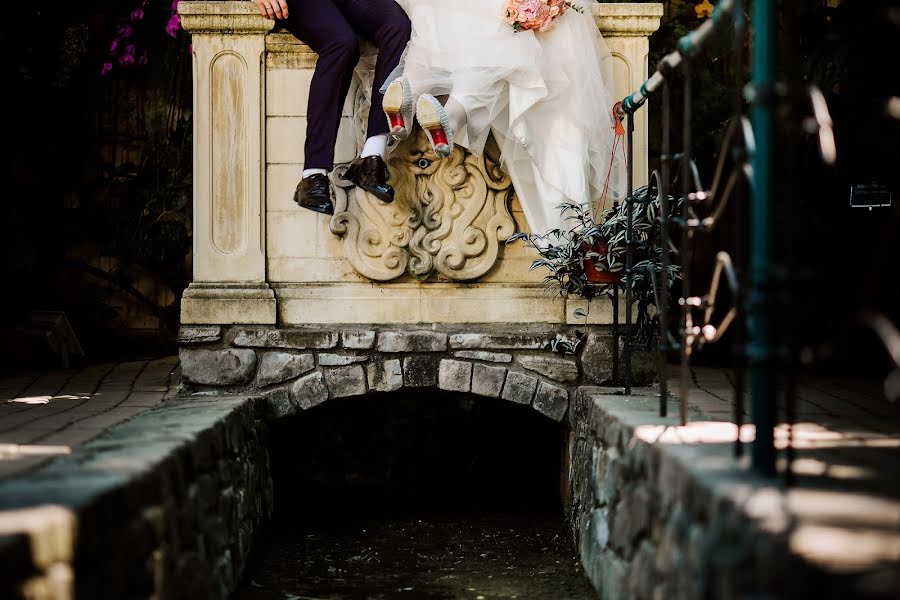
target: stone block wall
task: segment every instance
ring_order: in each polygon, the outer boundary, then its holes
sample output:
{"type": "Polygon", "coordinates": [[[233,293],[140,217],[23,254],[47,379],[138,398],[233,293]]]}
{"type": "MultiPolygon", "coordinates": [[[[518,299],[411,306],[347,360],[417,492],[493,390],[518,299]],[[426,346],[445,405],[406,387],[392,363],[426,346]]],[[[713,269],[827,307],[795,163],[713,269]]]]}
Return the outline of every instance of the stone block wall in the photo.
{"type": "MultiPolygon", "coordinates": [[[[271,413],[277,417],[290,415],[332,399],[376,392],[392,392],[404,387],[433,388],[497,398],[530,406],[552,419],[560,422],[568,412],[569,400],[579,385],[607,383],[612,379],[612,337],[605,328],[589,328],[583,331],[569,326],[467,326],[463,328],[443,325],[361,327],[357,325],[282,328],[263,326],[183,326],[180,335],[183,394],[260,394],[269,402],[271,413]],[[555,342],[558,349],[567,342],[575,351],[562,353],[551,349],[555,342]]],[[[654,377],[653,364],[637,371],[643,380],[654,377]]]]}
{"type": "Polygon", "coordinates": [[[177,400],[141,415],[91,441],[75,453],[24,477],[0,482],[0,598],[56,599],[71,598],[144,598],[173,599],[226,598],[240,580],[258,528],[272,515],[273,492],[265,433],[265,405],[256,399],[177,400]]]}
{"type": "MultiPolygon", "coordinates": [[[[669,600],[745,598],[832,598],[883,597],[866,595],[849,578],[844,580],[815,568],[790,548],[791,519],[780,483],[757,475],[743,462],[733,459],[732,431],[704,436],[703,415],[691,410],[690,419],[695,429],[678,427],[675,417],[659,418],[657,396],[649,394],[624,397],[596,388],[582,388],[573,402],[572,417],[573,425],[570,519],[573,536],[585,571],[603,600],[669,600]]],[[[677,414],[677,406],[673,401],[668,414],[677,414]]]]}

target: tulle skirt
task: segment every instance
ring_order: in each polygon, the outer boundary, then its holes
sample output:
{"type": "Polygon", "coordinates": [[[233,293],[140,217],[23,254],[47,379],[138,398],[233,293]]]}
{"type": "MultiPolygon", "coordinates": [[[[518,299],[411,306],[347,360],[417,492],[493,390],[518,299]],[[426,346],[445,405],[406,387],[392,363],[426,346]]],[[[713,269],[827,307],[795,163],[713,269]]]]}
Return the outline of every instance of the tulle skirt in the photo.
{"type": "Polygon", "coordinates": [[[610,199],[622,197],[623,188],[619,157],[613,157],[614,132],[611,58],[585,0],[583,13],[569,9],[549,32],[515,31],[504,19],[505,0],[397,0],[411,18],[412,36],[398,70],[410,82],[414,97],[424,93],[447,97],[447,104],[454,104],[466,113],[454,132],[455,142],[476,154],[483,153],[489,134],[493,134],[501,152],[502,165],[510,175],[531,231],[538,233],[565,226],[558,206],[563,203],[575,203],[597,207],[606,186],[610,199]]]}

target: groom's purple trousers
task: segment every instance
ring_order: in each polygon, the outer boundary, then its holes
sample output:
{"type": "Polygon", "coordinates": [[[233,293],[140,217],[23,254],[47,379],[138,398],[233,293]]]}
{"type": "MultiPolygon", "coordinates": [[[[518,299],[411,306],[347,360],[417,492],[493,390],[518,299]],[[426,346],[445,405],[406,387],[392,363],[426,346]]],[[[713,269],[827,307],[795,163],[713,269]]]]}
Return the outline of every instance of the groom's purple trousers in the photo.
{"type": "Polygon", "coordinates": [[[330,170],[333,166],[335,144],[343,105],[350,86],[353,71],[359,59],[359,36],[372,41],[378,50],[367,136],[386,134],[389,128],[382,110],[381,86],[397,65],[410,36],[410,21],[395,0],[287,0],[290,15],[285,24],[291,32],[319,55],[310,87],[307,114],[308,119],[304,168],[322,168],[330,170]]]}

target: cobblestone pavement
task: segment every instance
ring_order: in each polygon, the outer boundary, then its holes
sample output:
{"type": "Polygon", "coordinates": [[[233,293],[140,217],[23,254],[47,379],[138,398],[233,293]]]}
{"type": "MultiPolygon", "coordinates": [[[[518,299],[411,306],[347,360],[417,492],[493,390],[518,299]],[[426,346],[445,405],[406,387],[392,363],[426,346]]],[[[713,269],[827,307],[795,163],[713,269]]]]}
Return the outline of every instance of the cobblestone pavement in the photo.
{"type": "Polygon", "coordinates": [[[22,473],[35,468],[57,456],[68,454],[107,429],[156,406],[173,393],[178,381],[175,372],[178,362],[175,356],[154,360],[92,365],[82,368],[34,374],[21,374],[0,378],[0,478],[22,473]]]}
{"type": "MultiPolygon", "coordinates": [[[[900,434],[900,404],[888,402],[884,396],[881,382],[875,379],[850,379],[817,375],[800,377],[797,382],[796,412],[798,421],[811,421],[827,425],[837,425],[845,428],[862,429],[881,434],[900,434]]],[[[727,420],[732,419],[734,395],[734,372],[726,369],[692,368],[691,373],[692,382],[689,403],[708,415],[727,420]]],[[[678,395],[679,380],[673,367],[670,371],[669,390],[678,395]]],[[[750,413],[749,375],[746,385],[745,415],[750,413]]],[[[784,417],[784,387],[779,387],[781,398],[779,399],[780,417],[784,417]]]]}
{"type": "MultiPolygon", "coordinates": [[[[796,387],[795,424],[792,433],[785,423],[785,388],[779,388],[779,406],[776,445],[784,449],[792,438],[797,457],[794,469],[797,475],[826,476],[849,483],[859,481],[900,498],[900,447],[900,403],[891,403],[884,396],[880,381],[819,376],[798,378],[796,387]]],[[[722,369],[696,368],[692,370],[692,385],[688,403],[716,421],[734,422],[734,372],[722,369]]],[[[748,390],[744,403],[744,423],[750,422],[750,396],[748,390]]],[[[677,396],[679,383],[678,377],[670,377],[669,388],[677,396]]],[[[746,427],[741,438],[752,439],[753,427],[746,427]]]]}

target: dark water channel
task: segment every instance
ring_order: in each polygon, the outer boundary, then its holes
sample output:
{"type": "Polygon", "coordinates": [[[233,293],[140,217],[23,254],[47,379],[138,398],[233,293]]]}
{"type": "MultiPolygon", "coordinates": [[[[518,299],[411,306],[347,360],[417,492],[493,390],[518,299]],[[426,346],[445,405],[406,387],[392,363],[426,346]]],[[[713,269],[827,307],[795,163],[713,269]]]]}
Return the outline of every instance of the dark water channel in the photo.
{"type": "Polygon", "coordinates": [[[233,599],[293,600],[378,599],[588,599],[597,597],[580,570],[563,517],[559,496],[564,434],[561,427],[527,407],[494,400],[431,392],[426,395],[398,394],[334,401],[277,425],[272,433],[271,447],[276,489],[276,517],[233,599]]]}

